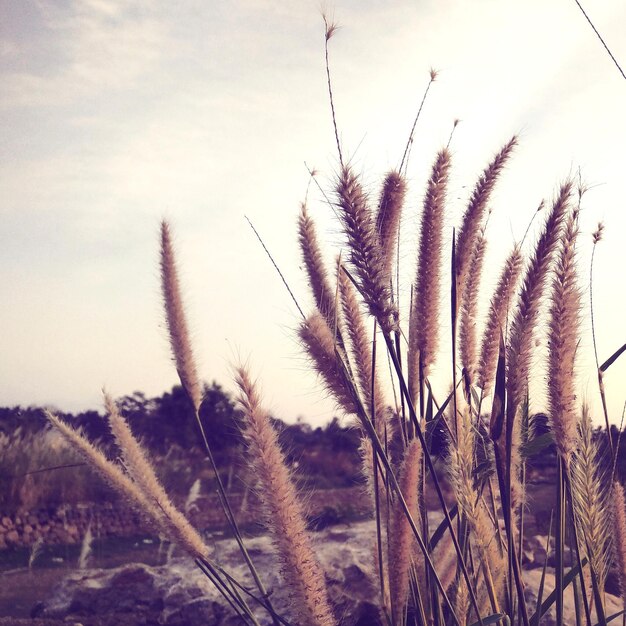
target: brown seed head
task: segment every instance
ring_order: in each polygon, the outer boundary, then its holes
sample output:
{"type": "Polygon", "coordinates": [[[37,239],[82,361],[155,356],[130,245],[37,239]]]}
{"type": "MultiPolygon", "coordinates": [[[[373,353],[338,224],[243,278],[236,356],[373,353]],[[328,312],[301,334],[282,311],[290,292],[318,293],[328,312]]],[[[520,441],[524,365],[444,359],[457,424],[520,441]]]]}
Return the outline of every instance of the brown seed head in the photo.
{"type": "Polygon", "coordinates": [[[594,245],[600,241],[602,239],[605,226],[603,222],[599,222],[596,230],[592,235],[594,245]]]}
{"type": "Polygon", "coordinates": [[[385,262],[373,219],[361,183],[349,167],[343,167],[337,186],[338,203],[340,219],[347,237],[349,249],[349,260],[355,272],[360,291],[371,313],[376,318],[383,332],[389,332],[397,327],[397,310],[391,301],[390,282],[390,275],[385,269],[385,262]]]}
{"type": "Polygon", "coordinates": [[[561,187],[546,221],[543,232],[538,241],[533,255],[526,270],[510,329],[506,355],[507,367],[507,419],[513,420],[525,394],[532,352],[534,330],[553,257],[557,248],[571,198],[572,182],[567,180],[561,187]]]}
{"type": "Polygon", "coordinates": [[[457,293],[461,298],[464,291],[464,286],[470,267],[472,254],[484,217],[488,202],[497,180],[517,143],[517,137],[513,136],[511,140],[504,146],[482,173],[475,186],[458,232],[456,244],[456,267],[457,293]]]}
{"type": "Polygon", "coordinates": [[[301,324],[299,331],[299,336],[314,368],[321,377],[327,390],[332,394],[340,407],[348,414],[358,414],[352,395],[337,361],[335,350],[336,342],[332,332],[322,315],[318,313],[314,313],[301,324]]]}
{"type": "Polygon", "coordinates": [[[552,283],[551,306],[549,328],[549,374],[548,385],[551,423],[559,453],[568,462],[576,446],[577,436],[577,414],[575,380],[575,359],[579,340],[581,297],[577,283],[575,245],[578,229],[575,212],[568,218],[552,283]]]}
{"type": "Polygon", "coordinates": [[[314,222],[308,213],[306,206],[302,205],[301,211],[298,221],[298,235],[302,256],[309,279],[309,282],[317,307],[326,320],[331,329],[336,326],[335,290],[331,288],[317,236],[314,222]]]}
{"type": "Polygon", "coordinates": [[[613,540],[614,553],[618,574],[622,599],[626,604],[626,503],[624,490],[621,484],[616,481],[613,485],[612,499],[613,505],[613,540]]]}
{"type": "Polygon", "coordinates": [[[169,224],[164,220],[161,225],[161,246],[160,255],[162,294],[171,347],[177,371],[182,385],[193,403],[195,410],[199,410],[202,399],[201,385],[198,376],[185,316],[178,275],[172,243],[169,224]]]}
{"type": "Polygon", "coordinates": [[[483,336],[479,359],[477,382],[485,394],[489,392],[494,380],[498,354],[500,332],[505,335],[506,321],[509,309],[518,281],[522,266],[522,256],[519,248],[515,247],[507,259],[490,304],[489,312],[483,336]]]}
{"type": "Polygon", "coordinates": [[[376,230],[379,235],[383,258],[384,272],[390,275],[395,252],[402,209],[406,192],[406,182],[403,176],[394,170],[386,175],[383,185],[376,221],[376,230]]]}
{"type": "Polygon", "coordinates": [[[438,346],[439,334],[438,321],[440,298],[442,247],[445,202],[450,163],[450,153],[444,148],[438,154],[433,165],[424,200],[421,220],[417,270],[410,317],[408,362],[409,374],[409,390],[414,399],[416,395],[420,354],[425,376],[434,363],[438,346]]]}
{"type": "Polygon", "coordinates": [[[248,444],[250,463],[259,486],[258,492],[262,505],[266,523],[282,565],[282,573],[290,591],[291,605],[297,617],[297,623],[306,626],[332,626],[336,624],[327,595],[324,574],[313,551],[306,527],[305,516],[279,445],[276,431],[272,427],[268,413],[261,406],[260,395],[246,368],[240,366],[236,371],[236,383],[240,391],[238,402],[244,414],[245,425],[244,436],[248,444]]]}

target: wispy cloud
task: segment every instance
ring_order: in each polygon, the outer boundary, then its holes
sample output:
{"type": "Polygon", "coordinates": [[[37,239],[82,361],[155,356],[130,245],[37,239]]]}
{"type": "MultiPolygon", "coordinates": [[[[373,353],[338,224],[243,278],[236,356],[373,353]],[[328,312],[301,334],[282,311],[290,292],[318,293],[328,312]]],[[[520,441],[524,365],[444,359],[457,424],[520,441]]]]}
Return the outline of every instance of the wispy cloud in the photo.
{"type": "Polygon", "coordinates": [[[4,108],[64,105],[81,98],[105,95],[107,91],[127,88],[154,68],[163,55],[168,43],[167,25],[145,5],[119,0],[106,1],[102,0],[75,0],[67,5],[58,5],[46,2],[36,2],[36,8],[42,23],[42,36],[50,47],[59,53],[42,65],[30,68],[25,60],[33,46],[27,35],[18,41],[6,41],[3,45],[3,56],[21,61],[20,69],[8,70],[3,79],[3,93],[0,103],[4,108]]]}

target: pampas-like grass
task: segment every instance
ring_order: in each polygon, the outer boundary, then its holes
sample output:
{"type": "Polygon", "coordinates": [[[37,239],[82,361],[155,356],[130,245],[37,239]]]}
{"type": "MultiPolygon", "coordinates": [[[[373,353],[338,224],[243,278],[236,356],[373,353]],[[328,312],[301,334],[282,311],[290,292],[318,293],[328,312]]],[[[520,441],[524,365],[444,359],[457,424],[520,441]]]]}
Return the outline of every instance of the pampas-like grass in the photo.
{"type": "Polygon", "coordinates": [[[169,537],[173,537],[175,542],[182,546],[186,551],[198,558],[206,558],[209,551],[203,540],[187,519],[175,506],[163,488],[145,451],[135,438],[128,424],[119,411],[115,403],[109,394],[104,393],[105,405],[111,430],[122,453],[123,462],[126,470],[147,499],[153,503],[156,509],[161,511],[163,524],[167,527],[169,537]]]}
{"type": "Polygon", "coordinates": [[[188,522],[182,523],[179,517],[170,517],[168,511],[161,507],[161,503],[148,493],[115,463],[110,460],[86,438],[51,412],[46,410],[46,417],[59,431],[67,441],[71,447],[78,451],[103,479],[116,491],[128,500],[130,504],[156,528],[169,538],[172,542],[177,543],[187,550],[192,556],[202,559],[208,559],[210,550],[194,530],[190,528],[188,522]]]}
{"type": "Polygon", "coordinates": [[[330,626],[336,624],[328,599],[323,572],[314,554],[306,528],[304,514],[279,446],[276,432],[272,426],[267,412],[262,408],[258,391],[245,368],[241,367],[236,370],[236,382],[240,390],[238,402],[243,412],[245,421],[244,436],[249,448],[251,465],[259,485],[258,493],[263,507],[266,523],[278,552],[282,566],[285,582],[289,586],[293,609],[298,619],[297,623],[303,626],[330,626]]]}
{"type": "Polygon", "coordinates": [[[575,359],[579,340],[580,320],[580,291],[577,283],[575,245],[578,230],[576,213],[572,213],[567,221],[561,249],[552,284],[550,321],[549,326],[549,360],[548,395],[550,410],[550,421],[558,450],[562,458],[568,463],[575,448],[578,433],[577,427],[575,359]]]}
{"type": "Polygon", "coordinates": [[[588,405],[584,403],[579,428],[580,432],[579,443],[573,456],[571,466],[572,498],[574,510],[579,526],[582,530],[582,537],[591,568],[596,575],[598,587],[602,590],[609,571],[611,550],[611,522],[609,500],[610,491],[607,487],[607,477],[600,464],[601,455],[597,443],[593,441],[593,429],[588,405]]]}
{"type": "Polygon", "coordinates": [[[331,288],[318,240],[313,220],[309,215],[305,204],[303,203],[298,222],[298,237],[302,256],[309,280],[309,284],[313,294],[317,307],[326,320],[330,328],[334,328],[336,324],[335,290],[331,288]]]}
{"type": "Polygon", "coordinates": [[[371,313],[377,319],[382,331],[387,333],[397,328],[397,311],[391,300],[390,275],[386,267],[380,242],[366,197],[359,179],[348,166],[342,168],[336,188],[340,218],[348,241],[349,253],[349,260],[355,271],[360,291],[371,313]]]}
{"type": "Polygon", "coordinates": [[[354,287],[345,272],[339,269],[338,276],[339,292],[345,325],[349,339],[357,379],[364,405],[367,411],[371,413],[373,406],[373,415],[369,415],[374,421],[380,441],[385,442],[386,404],[378,374],[373,371],[372,340],[366,329],[360,307],[354,287]]]}
{"type": "Polygon", "coordinates": [[[626,503],[624,490],[621,484],[616,481],[613,484],[612,494],[613,534],[613,552],[618,574],[620,589],[624,603],[626,604],[626,503]]]}
{"type": "Polygon", "coordinates": [[[371,575],[375,582],[375,587],[377,591],[380,610],[385,613],[391,605],[391,600],[388,577],[386,573],[388,564],[388,541],[384,538],[388,537],[388,521],[389,517],[388,494],[385,485],[385,479],[380,467],[378,467],[378,476],[375,482],[374,477],[374,450],[371,440],[365,435],[360,439],[359,453],[361,460],[361,470],[365,483],[367,494],[371,503],[373,513],[376,515],[378,506],[381,539],[380,546],[375,538],[371,546],[371,575]]]}
{"type": "MultiPolygon", "coordinates": [[[[507,374],[506,379],[507,405],[506,409],[507,429],[511,434],[510,474],[512,509],[517,511],[523,502],[525,491],[520,481],[522,463],[520,447],[522,442],[520,421],[516,416],[526,393],[531,360],[533,334],[553,257],[559,243],[563,224],[566,218],[572,191],[572,181],[567,181],[560,189],[545,224],[534,253],[526,270],[511,324],[506,352],[507,374]]],[[[505,441],[502,437],[499,444],[504,448],[505,441]]]]}
{"type": "Polygon", "coordinates": [[[202,400],[202,391],[197,372],[187,325],[184,313],[184,309],[171,237],[170,225],[164,220],[161,225],[161,244],[160,257],[162,292],[171,346],[176,367],[181,382],[192,402],[196,411],[198,411],[202,400]]]}
{"type": "MultiPolygon", "coordinates": [[[[414,549],[415,539],[410,527],[409,522],[402,508],[395,501],[392,513],[391,540],[389,548],[389,585],[390,589],[393,621],[394,624],[403,624],[409,590],[411,557],[418,554],[418,550],[414,549]]],[[[423,452],[419,440],[412,440],[405,451],[405,455],[399,474],[399,486],[415,525],[419,528],[421,518],[419,504],[419,489],[423,452]]],[[[419,559],[422,563],[416,564],[416,572],[424,572],[423,559],[419,559]]]]}
{"type": "Polygon", "coordinates": [[[567,215],[573,184],[569,181],[561,186],[529,264],[526,270],[516,308],[512,319],[506,356],[507,364],[507,385],[508,399],[507,414],[514,417],[525,395],[532,350],[532,337],[552,260],[560,239],[561,229],[567,215]]]}
{"type": "Polygon", "coordinates": [[[450,162],[450,154],[445,148],[439,152],[433,165],[424,200],[419,239],[417,270],[409,326],[408,373],[409,393],[414,401],[417,396],[419,377],[419,364],[420,358],[425,376],[436,359],[439,337],[438,318],[440,298],[443,226],[444,220],[444,209],[450,162]]]}
{"type": "Polygon", "coordinates": [[[505,563],[499,548],[496,530],[488,514],[483,501],[475,486],[474,464],[475,454],[475,440],[469,407],[465,407],[457,426],[456,441],[449,440],[448,472],[460,511],[468,521],[473,533],[481,566],[484,573],[485,581],[494,612],[498,610],[497,598],[504,582],[505,572],[505,563]]]}
{"type": "Polygon", "coordinates": [[[384,272],[390,275],[395,253],[399,227],[403,205],[406,193],[406,180],[398,171],[390,171],[384,179],[376,220],[376,229],[379,236],[383,259],[384,272]]]}
{"type": "Polygon", "coordinates": [[[477,377],[477,383],[485,395],[489,392],[494,381],[497,359],[500,333],[504,334],[509,307],[515,291],[522,266],[522,255],[517,245],[510,254],[505,263],[494,294],[491,301],[487,320],[481,344],[477,377]]]}
{"type": "Polygon", "coordinates": [[[338,365],[335,352],[336,342],[332,332],[323,316],[318,311],[307,318],[301,325],[299,329],[299,336],[314,368],[320,376],[325,386],[345,413],[357,415],[358,410],[354,403],[354,400],[338,365]]]}
{"type": "Polygon", "coordinates": [[[477,364],[476,343],[476,324],[480,294],[479,290],[483,264],[487,245],[484,233],[480,233],[475,246],[472,259],[472,269],[465,284],[465,288],[461,303],[459,329],[459,351],[461,359],[461,364],[465,371],[469,383],[474,384],[476,377],[477,364]]]}
{"type": "Polygon", "coordinates": [[[456,239],[456,270],[457,292],[459,299],[464,294],[465,284],[471,264],[472,256],[487,207],[488,202],[497,180],[517,143],[517,137],[513,136],[511,140],[504,146],[485,169],[477,181],[462,220],[456,239]]]}
{"type": "Polygon", "coordinates": [[[46,417],[63,436],[73,449],[77,451],[114,490],[121,494],[135,507],[147,513],[152,517],[161,517],[160,512],[156,510],[154,506],[140,489],[124,471],[121,467],[108,459],[100,449],[95,446],[79,432],[49,411],[45,411],[46,417]]]}

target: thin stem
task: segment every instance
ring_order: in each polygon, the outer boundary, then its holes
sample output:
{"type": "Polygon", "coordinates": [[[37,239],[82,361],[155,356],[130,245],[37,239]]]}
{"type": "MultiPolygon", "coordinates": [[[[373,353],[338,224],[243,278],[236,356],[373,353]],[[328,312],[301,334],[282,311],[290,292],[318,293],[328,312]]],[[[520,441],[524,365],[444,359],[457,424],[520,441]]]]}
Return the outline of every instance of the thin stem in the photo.
{"type": "MultiPolygon", "coordinates": [[[[432,459],[427,447],[423,432],[416,415],[414,407],[409,395],[408,389],[391,338],[388,333],[383,332],[387,347],[392,359],[403,395],[405,396],[411,420],[414,425],[416,433],[420,441],[432,480],[436,490],[440,503],[459,561],[459,565],[466,583],[472,604],[481,625],[483,624],[480,612],[472,585],[457,537],[455,532],[449,512],[439,481],[437,477],[432,459]]],[[[425,556],[430,564],[430,557],[425,556]]],[[[439,580],[437,585],[441,587],[439,580]]]]}
{"type": "MultiPolygon", "coordinates": [[[[196,409],[194,414],[201,433],[202,440],[217,481],[218,491],[223,508],[229,524],[232,529],[240,550],[248,568],[263,598],[267,598],[267,603],[270,608],[272,607],[268,593],[260,578],[244,543],[229,501],[218,469],[211,450],[205,431],[200,418],[199,411],[196,409]]],[[[276,619],[272,614],[273,623],[277,624],[276,619]]]]}
{"type": "MultiPolygon", "coordinates": [[[[391,465],[374,427],[363,408],[358,392],[348,377],[342,357],[337,350],[335,353],[338,365],[350,390],[355,402],[360,420],[388,475],[392,489],[396,494],[399,503],[431,573],[450,611],[455,624],[460,626],[460,622],[454,612],[454,608],[438,576],[433,563],[429,555],[427,547],[414,521],[391,465]]],[[[408,390],[397,361],[391,337],[388,333],[383,333],[388,350],[397,372],[400,372],[400,380],[402,393],[408,396],[408,390]]],[[[418,424],[418,434],[423,448],[427,457],[429,458],[422,432],[418,424]]],[[[417,421],[412,404],[407,399],[411,418],[417,421]]],[[[438,490],[446,514],[447,508],[440,486],[438,490]]],[[[448,512],[448,525],[451,531],[454,542],[456,539],[448,512]]],[[[463,563],[466,579],[469,585],[469,578],[463,563]]],[[[430,468],[434,475],[434,466],[430,460],[430,468]]],[[[472,597],[474,596],[473,591],[470,585],[469,590],[472,597]]],[[[456,542],[457,554],[462,558],[456,542]]],[[[438,483],[435,475],[434,480],[438,483]]]]}
{"type": "Polygon", "coordinates": [[[297,301],[294,295],[285,278],[272,256],[262,239],[258,232],[248,217],[244,216],[253,231],[258,239],[269,258],[279,275],[283,283],[287,289],[292,299],[301,315],[303,319],[307,319],[303,311],[297,301]]]}
{"type": "Polygon", "coordinates": [[[430,88],[436,77],[436,72],[431,69],[430,79],[425,90],[410,132],[400,165],[397,171],[401,172],[406,162],[405,173],[408,166],[408,162],[409,152],[413,142],[414,138],[415,129],[418,121],[427,96],[430,88]]]}
{"type": "Polygon", "coordinates": [[[590,19],[578,0],[575,0],[576,3],[586,19],[589,24],[607,52],[620,73],[624,79],[626,79],[626,75],[616,59],[600,34],[590,19]]]}
{"type": "Polygon", "coordinates": [[[338,131],[334,101],[329,63],[329,49],[328,42],[336,29],[336,26],[328,23],[326,16],[324,14],[323,18],[325,26],[325,65],[327,78],[327,82],[332,119],[340,166],[343,171],[344,165],[342,151],[338,131]]]}
{"type": "Polygon", "coordinates": [[[595,328],[595,321],[593,301],[593,273],[595,254],[597,241],[594,241],[590,263],[589,287],[590,299],[590,309],[592,336],[592,340],[597,371],[598,383],[601,399],[610,450],[613,461],[615,461],[615,450],[610,432],[610,427],[606,397],[603,379],[603,373],[600,367],[598,355],[595,328]]]}
{"type": "Polygon", "coordinates": [[[562,458],[558,455],[558,471],[556,489],[557,506],[555,542],[556,544],[556,570],[555,574],[556,592],[556,624],[563,624],[564,574],[564,546],[565,524],[565,504],[563,482],[564,484],[564,463],[562,458]]]}

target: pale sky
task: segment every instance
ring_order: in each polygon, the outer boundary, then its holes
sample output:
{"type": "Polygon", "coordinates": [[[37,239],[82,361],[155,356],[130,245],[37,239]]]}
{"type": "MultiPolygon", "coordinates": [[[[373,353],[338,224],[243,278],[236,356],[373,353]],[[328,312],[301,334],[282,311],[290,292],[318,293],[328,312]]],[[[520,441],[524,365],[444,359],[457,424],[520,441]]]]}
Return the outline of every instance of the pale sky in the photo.
{"type": "MultiPolygon", "coordinates": [[[[296,242],[296,220],[308,179],[304,161],[319,171],[318,182],[330,193],[337,164],[323,64],[323,26],[318,2],[236,1],[0,0],[0,326],[1,330],[0,405],[52,404],[65,411],[99,407],[102,385],[118,396],[138,390],[157,396],[176,382],[163,325],[157,264],[159,220],[166,216],[174,228],[189,318],[202,377],[232,389],[229,366],[239,357],[246,358],[261,379],[267,404],[278,417],[322,423],[334,415],[294,340],[299,314],[243,217],[251,217],[304,308],[311,309],[296,242]]],[[[331,41],[331,63],[342,144],[375,200],[383,174],[398,164],[431,67],[440,70],[419,121],[408,171],[410,190],[403,220],[402,267],[405,303],[414,271],[418,219],[425,182],[436,151],[446,143],[454,118],[462,120],[454,136],[448,236],[459,219],[477,175],[503,143],[518,132],[521,141],[492,199],[486,295],[504,256],[523,233],[541,198],[551,198],[559,182],[579,168],[591,189],[583,199],[580,236],[581,284],[587,295],[591,233],[602,219],[607,234],[596,250],[594,294],[599,356],[601,362],[626,341],[624,278],[626,262],[626,179],[623,153],[626,136],[626,83],[572,0],[387,1],[335,1],[332,12],[342,28],[331,41]]],[[[626,66],[626,4],[621,0],[588,1],[588,12],[622,66],[626,66]]],[[[590,359],[590,325],[585,295],[579,389],[597,409],[597,389],[590,359]]],[[[308,204],[332,255],[342,241],[331,211],[313,187],[308,204]]],[[[626,356],[605,376],[612,420],[618,421],[626,395],[626,356]]],[[[443,357],[436,375],[444,387],[449,379],[449,359],[443,357]]],[[[533,406],[543,408],[540,383],[533,406]]]]}

